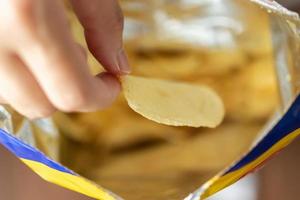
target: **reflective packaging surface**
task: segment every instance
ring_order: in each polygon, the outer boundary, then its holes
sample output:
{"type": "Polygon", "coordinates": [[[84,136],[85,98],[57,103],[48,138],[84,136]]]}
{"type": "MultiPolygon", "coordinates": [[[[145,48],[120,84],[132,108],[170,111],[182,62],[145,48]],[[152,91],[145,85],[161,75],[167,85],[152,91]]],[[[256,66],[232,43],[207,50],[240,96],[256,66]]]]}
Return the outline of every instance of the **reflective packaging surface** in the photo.
{"type": "MultiPolygon", "coordinates": [[[[186,82],[192,84],[206,85],[212,88],[222,97],[226,110],[225,120],[217,129],[174,127],[161,125],[143,118],[131,110],[121,95],[113,106],[104,111],[85,114],[68,114],[58,113],[54,116],[54,124],[49,120],[39,120],[35,122],[29,122],[16,114],[9,115],[6,111],[1,112],[3,127],[31,145],[37,147],[55,160],[59,155],[62,163],[78,173],[113,191],[125,199],[183,199],[207,181],[217,172],[228,166],[252,147],[257,147],[252,143],[273,130],[278,136],[281,129],[272,129],[284,112],[288,109],[298,92],[298,81],[297,72],[299,63],[296,56],[299,51],[298,19],[296,15],[285,10],[274,2],[266,1],[224,0],[123,0],[121,2],[125,15],[124,43],[132,66],[134,75],[186,82]],[[59,140],[55,125],[61,134],[59,140]],[[278,110],[275,120],[271,117],[278,110]],[[12,120],[7,116],[12,116],[12,120]]],[[[258,154],[251,159],[233,166],[221,173],[186,199],[196,199],[200,196],[206,197],[232,183],[261,164],[266,157],[260,158],[268,149],[259,149],[258,154]]],[[[71,25],[77,40],[84,44],[82,29],[74,16],[70,14],[71,25]]],[[[89,60],[94,74],[101,71],[101,67],[90,55],[89,60]]],[[[75,189],[60,181],[55,182],[82,193],[80,189],[75,189]]],[[[287,127],[282,131],[292,132],[298,127],[287,127]]],[[[88,195],[90,196],[98,198],[102,195],[88,195]]],[[[293,108],[297,108],[297,101],[293,108]]],[[[289,125],[294,124],[293,119],[289,125]]]]}

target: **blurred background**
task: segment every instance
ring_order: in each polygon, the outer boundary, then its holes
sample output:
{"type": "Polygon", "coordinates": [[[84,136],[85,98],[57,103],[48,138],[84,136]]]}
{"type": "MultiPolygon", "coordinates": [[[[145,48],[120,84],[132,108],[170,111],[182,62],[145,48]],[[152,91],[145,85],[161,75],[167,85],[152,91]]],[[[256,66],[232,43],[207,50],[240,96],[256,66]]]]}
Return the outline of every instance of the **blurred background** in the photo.
{"type": "MultiPolygon", "coordinates": [[[[278,103],[275,73],[273,69],[269,21],[265,14],[243,1],[215,0],[204,1],[182,0],[161,0],[145,1],[123,0],[122,4],[126,18],[125,27],[125,41],[130,61],[134,67],[133,74],[184,81],[196,84],[205,84],[216,90],[224,100],[227,113],[224,123],[218,128],[214,130],[203,129],[173,128],[153,124],[137,116],[129,110],[122,99],[118,100],[114,107],[104,112],[85,115],[72,115],[58,114],[54,118],[62,135],[61,139],[60,156],[63,163],[77,172],[95,181],[129,200],[182,199],[246,150],[273,113],[278,103]],[[108,123],[114,115],[114,125],[108,123]]],[[[298,140],[271,161],[259,173],[249,176],[214,196],[210,200],[288,200],[297,199],[300,194],[300,173],[296,173],[300,166],[300,141],[298,140]]],[[[40,179],[0,146],[0,199],[7,200],[66,200],[87,200],[88,198],[47,183],[40,179]]],[[[70,18],[73,31],[78,41],[83,43],[81,28],[71,14],[70,18]]],[[[295,11],[300,11],[300,2],[296,0],[281,0],[280,3],[295,11]]],[[[100,69],[99,64],[90,56],[90,62],[94,72],[100,69]]]]}

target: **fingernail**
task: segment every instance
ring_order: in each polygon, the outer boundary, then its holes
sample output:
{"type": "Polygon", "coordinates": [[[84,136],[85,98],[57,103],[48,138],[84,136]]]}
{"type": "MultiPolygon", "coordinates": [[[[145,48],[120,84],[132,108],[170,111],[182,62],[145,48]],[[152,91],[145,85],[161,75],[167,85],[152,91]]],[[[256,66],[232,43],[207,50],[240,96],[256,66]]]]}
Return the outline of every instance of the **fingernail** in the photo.
{"type": "Polygon", "coordinates": [[[124,74],[128,74],[132,71],[131,70],[127,56],[124,50],[122,49],[118,54],[117,58],[118,62],[118,64],[120,71],[124,74]]]}

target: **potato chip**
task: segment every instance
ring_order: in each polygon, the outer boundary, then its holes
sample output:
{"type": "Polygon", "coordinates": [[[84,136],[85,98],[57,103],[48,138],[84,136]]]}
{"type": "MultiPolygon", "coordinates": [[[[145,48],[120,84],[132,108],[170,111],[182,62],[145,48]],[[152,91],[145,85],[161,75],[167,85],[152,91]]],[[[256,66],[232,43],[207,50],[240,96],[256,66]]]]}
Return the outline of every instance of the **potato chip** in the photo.
{"type": "Polygon", "coordinates": [[[122,83],[125,97],[127,100],[130,107],[135,111],[145,117],[156,122],[168,125],[177,126],[204,127],[215,127],[220,124],[224,116],[224,107],[222,102],[218,95],[212,90],[205,86],[201,86],[156,79],[151,79],[133,76],[126,76],[122,78],[122,83]]]}

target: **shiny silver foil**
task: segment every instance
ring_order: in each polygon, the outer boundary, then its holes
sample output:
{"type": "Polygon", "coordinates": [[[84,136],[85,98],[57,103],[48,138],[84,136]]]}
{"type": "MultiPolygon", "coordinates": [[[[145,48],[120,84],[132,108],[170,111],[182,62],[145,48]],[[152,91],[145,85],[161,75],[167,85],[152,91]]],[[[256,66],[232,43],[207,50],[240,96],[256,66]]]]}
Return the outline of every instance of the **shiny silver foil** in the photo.
{"type": "MultiPolygon", "coordinates": [[[[288,107],[300,90],[300,22],[298,14],[290,11],[274,1],[266,0],[249,0],[270,14],[273,40],[274,56],[278,77],[278,81],[280,88],[282,103],[282,111],[288,107]]],[[[155,30],[163,37],[160,39],[184,38],[192,44],[195,44],[209,47],[223,45],[227,46],[234,45],[230,37],[223,37],[225,40],[216,40],[221,35],[226,35],[229,29],[232,33],[237,33],[241,31],[242,27],[238,22],[229,18],[222,18],[224,23],[221,25],[227,28],[215,33],[212,38],[210,33],[214,28],[212,24],[218,25],[220,18],[212,17],[217,8],[221,12],[226,12],[226,8],[209,7],[206,18],[198,19],[198,21],[191,21],[177,22],[169,18],[160,10],[156,10],[154,5],[154,11],[155,13],[152,25],[155,26],[155,23],[165,23],[166,29],[155,30]],[[206,29],[199,28],[197,35],[186,31],[188,26],[193,26],[198,23],[206,27],[206,29]],[[167,25],[172,23],[172,27],[167,25]],[[170,32],[174,34],[165,34],[170,32]],[[211,29],[207,28],[211,25],[211,29]]],[[[51,119],[42,119],[33,121],[23,118],[17,126],[13,119],[16,114],[6,107],[0,106],[0,127],[4,129],[29,144],[39,149],[53,159],[58,160],[59,144],[59,135],[54,123],[51,119]]],[[[129,39],[135,37],[136,31],[147,31],[147,27],[144,27],[136,21],[127,21],[127,30],[125,37],[129,39]]],[[[143,5],[137,1],[136,4],[131,4],[131,9],[143,9],[143,5]]],[[[208,1],[181,1],[182,3],[187,2],[197,4],[204,3],[208,1]]],[[[159,7],[159,1],[155,1],[155,5],[159,7]]]]}

